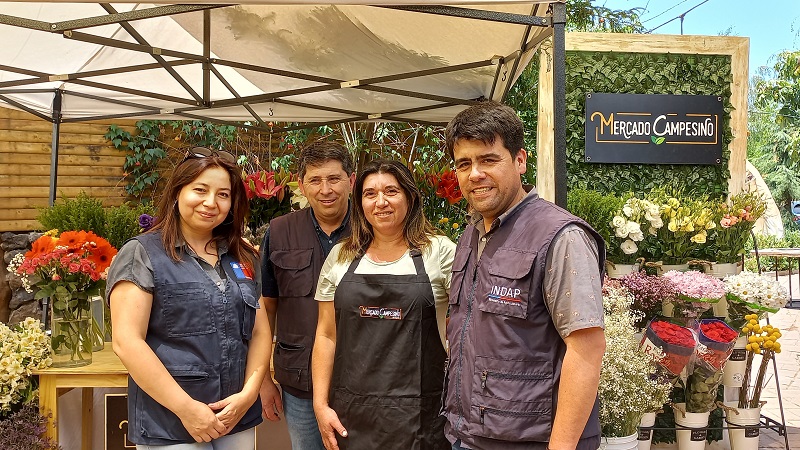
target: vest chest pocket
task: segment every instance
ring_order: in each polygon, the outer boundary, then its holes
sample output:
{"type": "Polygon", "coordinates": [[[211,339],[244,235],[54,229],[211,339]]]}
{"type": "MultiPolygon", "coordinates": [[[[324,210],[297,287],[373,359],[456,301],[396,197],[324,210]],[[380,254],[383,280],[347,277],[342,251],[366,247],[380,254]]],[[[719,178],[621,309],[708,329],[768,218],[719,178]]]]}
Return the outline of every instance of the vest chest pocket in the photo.
{"type": "Polygon", "coordinates": [[[312,263],[313,249],[277,250],[271,251],[270,260],[274,266],[274,271],[278,287],[280,297],[306,297],[311,294],[316,285],[317,281],[314,277],[312,263]]]}
{"type": "Polygon", "coordinates": [[[527,318],[528,303],[530,295],[532,267],[537,253],[518,249],[501,247],[495,253],[491,259],[489,266],[480,284],[483,288],[482,295],[476,296],[478,307],[483,312],[521,318],[527,318]]]}
{"type": "Polygon", "coordinates": [[[464,282],[467,263],[471,254],[470,248],[465,246],[457,248],[452,266],[451,285],[449,296],[449,304],[456,305],[460,303],[459,297],[461,293],[466,291],[471,286],[464,286],[464,282]]]}
{"type": "Polygon", "coordinates": [[[166,295],[164,301],[164,319],[166,323],[169,337],[182,337],[208,334],[216,332],[214,313],[211,296],[195,283],[190,287],[183,287],[179,284],[175,284],[175,289],[166,295]]]}

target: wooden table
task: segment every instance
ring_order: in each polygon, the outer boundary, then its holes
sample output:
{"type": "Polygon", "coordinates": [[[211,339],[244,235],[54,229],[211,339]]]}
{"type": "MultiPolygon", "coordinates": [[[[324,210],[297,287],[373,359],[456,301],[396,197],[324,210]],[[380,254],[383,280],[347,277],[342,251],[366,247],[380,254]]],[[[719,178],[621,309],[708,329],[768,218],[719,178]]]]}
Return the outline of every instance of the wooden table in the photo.
{"type": "Polygon", "coordinates": [[[82,388],[82,405],[81,446],[82,450],[92,450],[93,412],[93,387],[127,387],[128,377],[127,371],[113,351],[110,343],[106,343],[104,350],[93,353],[92,363],[86,366],[74,368],[49,368],[32,372],[39,377],[39,399],[40,409],[43,414],[53,413],[48,422],[45,435],[57,442],[58,438],[58,396],[74,388],[82,388]]]}
{"type": "MultiPolygon", "coordinates": [[[[794,298],[792,290],[792,263],[793,259],[798,259],[798,272],[800,272],[800,248],[768,248],[764,249],[758,249],[757,256],[773,257],[775,261],[775,273],[776,281],[778,278],[778,269],[777,258],[787,258],[787,260],[789,270],[788,285],[789,301],[786,306],[789,308],[796,308],[800,305],[795,305],[795,303],[800,303],[800,298],[796,299],[794,298]]],[[[756,250],[751,251],[751,255],[756,255],[756,250]]]]}

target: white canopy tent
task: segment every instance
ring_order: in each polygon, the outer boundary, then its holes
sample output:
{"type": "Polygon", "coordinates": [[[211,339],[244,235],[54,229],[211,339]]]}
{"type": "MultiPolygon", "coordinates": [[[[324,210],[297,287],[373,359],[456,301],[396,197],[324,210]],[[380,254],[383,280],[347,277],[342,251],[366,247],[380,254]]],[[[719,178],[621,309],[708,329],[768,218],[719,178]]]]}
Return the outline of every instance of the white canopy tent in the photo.
{"type": "MultiPolygon", "coordinates": [[[[118,118],[200,119],[224,123],[246,123],[253,128],[268,130],[268,122],[302,122],[301,127],[369,120],[390,120],[443,125],[459,111],[481,99],[502,100],[544,39],[554,35],[555,104],[562,106],[561,114],[556,108],[555,136],[563,136],[563,28],[565,20],[563,0],[510,1],[506,0],[454,1],[442,6],[422,1],[347,1],[334,4],[314,4],[308,1],[260,1],[231,5],[192,2],[187,4],[0,2],[0,106],[22,109],[54,123],[53,157],[56,162],[59,123],[118,118]]],[[[51,194],[55,198],[56,163],[52,163],[51,194]]],[[[556,154],[564,154],[564,143],[556,143],[556,154]]]]}

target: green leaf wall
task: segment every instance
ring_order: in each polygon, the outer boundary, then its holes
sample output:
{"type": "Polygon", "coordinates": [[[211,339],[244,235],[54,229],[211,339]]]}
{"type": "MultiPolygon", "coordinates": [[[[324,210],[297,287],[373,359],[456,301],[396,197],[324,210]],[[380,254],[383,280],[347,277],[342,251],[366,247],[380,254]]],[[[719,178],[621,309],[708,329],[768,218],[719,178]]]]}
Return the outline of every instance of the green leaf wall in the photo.
{"type": "Polygon", "coordinates": [[[658,186],[670,186],[682,189],[687,194],[706,194],[719,197],[727,193],[729,173],[728,166],[732,136],[730,125],[730,114],[732,110],[730,84],[732,80],[730,56],[713,55],[661,54],[569,51],[566,55],[566,69],[567,175],[569,189],[581,188],[616,194],[631,192],[643,194],[658,186]],[[702,95],[717,95],[723,98],[725,115],[723,122],[723,155],[721,165],[588,164],[584,162],[585,134],[585,94],[590,92],[605,93],[702,95]]]}

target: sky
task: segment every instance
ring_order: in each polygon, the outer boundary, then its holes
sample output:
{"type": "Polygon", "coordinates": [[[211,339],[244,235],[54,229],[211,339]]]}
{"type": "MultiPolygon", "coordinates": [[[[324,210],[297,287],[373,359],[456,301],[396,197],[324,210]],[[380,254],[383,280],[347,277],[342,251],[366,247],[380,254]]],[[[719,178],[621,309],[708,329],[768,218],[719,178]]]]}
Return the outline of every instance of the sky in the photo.
{"type": "Polygon", "coordinates": [[[636,7],[646,8],[640,14],[643,25],[648,30],[658,27],[653,34],[681,34],[681,24],[679,18],[661,27],[666,22],[685,13],[683,24],[683,34],[706,35],[715,35],[726,34],[750,38],[750,75],[756,74],[760,66],[770,66],[774,64],[773,56],[784,50],[800,50],[800,0],[594,0],[593,4],[613,9],[630,9],[636,7]]]}

